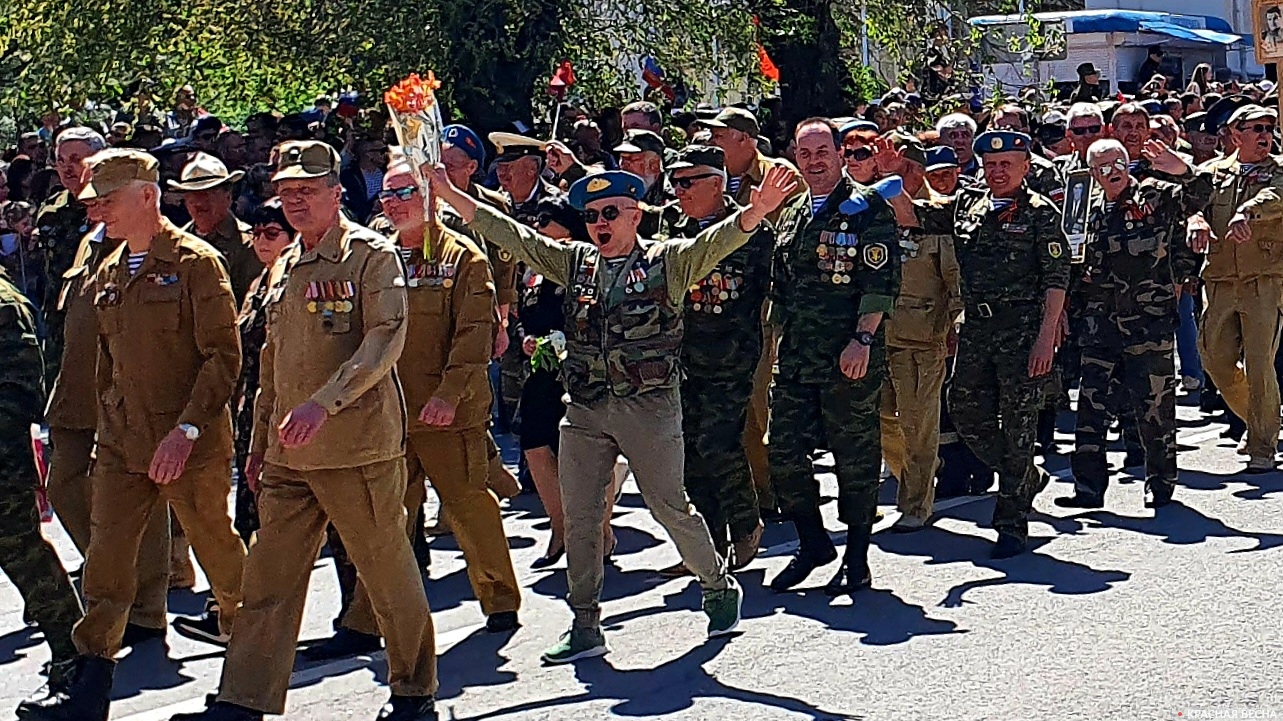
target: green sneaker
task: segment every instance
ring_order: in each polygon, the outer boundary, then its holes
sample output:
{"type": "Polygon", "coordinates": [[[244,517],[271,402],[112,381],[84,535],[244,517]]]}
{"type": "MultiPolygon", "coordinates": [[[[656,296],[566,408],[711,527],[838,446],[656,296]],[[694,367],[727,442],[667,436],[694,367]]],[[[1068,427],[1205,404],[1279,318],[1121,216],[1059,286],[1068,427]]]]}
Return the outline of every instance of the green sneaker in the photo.
{"type": "Polygon", "coordinates": [[[600,627],[583,628],[579,627],[572,627],[570,631],[562,635],[558,643],[544,651],[541,658],[547,664],[566,664],[587,658],[604,656],[609,650],[600,627]]]}
{"type": "Polygon", "coordinates": [[[721,590],[705,590],[703,594],[703,610],[709,618],[708,634],[710,638],[731,634],[737,630],[741,617],[741,611],[743,596],[741,587],[733,577],[728,577],[728,587],[721,590]]]}

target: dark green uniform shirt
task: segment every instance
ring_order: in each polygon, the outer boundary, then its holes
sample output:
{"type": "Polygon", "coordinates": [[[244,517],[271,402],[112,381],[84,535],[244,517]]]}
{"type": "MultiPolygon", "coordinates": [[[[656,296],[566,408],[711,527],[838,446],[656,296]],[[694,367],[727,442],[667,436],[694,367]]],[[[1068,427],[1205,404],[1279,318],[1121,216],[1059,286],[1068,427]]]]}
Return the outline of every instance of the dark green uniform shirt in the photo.
{"type": "Polygon", "coordinates": [[[39,305],[44,327],[44,356],[48,361],[46,365],[46,387],[50,387],[59,370],[62,358],[65,312],[58,307],[58,299],[62,289],[64,274],[72,268],[82,239],[90,229],[91,224],[87,217],[85,205],[73,197],[70,192],[63,190],[53,196],[40,207],[35,218],[37,244],[43,257],[46,286],[39,305]]]}

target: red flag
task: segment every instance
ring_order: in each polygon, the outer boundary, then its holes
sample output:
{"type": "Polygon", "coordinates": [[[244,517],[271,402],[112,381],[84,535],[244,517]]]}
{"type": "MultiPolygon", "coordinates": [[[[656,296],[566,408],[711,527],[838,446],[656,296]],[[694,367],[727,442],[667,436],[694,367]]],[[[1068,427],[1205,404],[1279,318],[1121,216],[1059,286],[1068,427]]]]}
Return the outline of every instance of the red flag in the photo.
{"type": "Polygon", "coordinates": [[[553,74],[548,85],[548,93],[559,101],[563,101],[568,90],[576,81],[572,62],[567,60],[561,62],[553,74]]]}
{"type": "Polygon", "coordinates": [[[759,59],[761,73],[767,78],[777,83],[780,82],[781,75],[779,70],[764,47],[760,43],[756,43],[756,48],[759,59]]]}

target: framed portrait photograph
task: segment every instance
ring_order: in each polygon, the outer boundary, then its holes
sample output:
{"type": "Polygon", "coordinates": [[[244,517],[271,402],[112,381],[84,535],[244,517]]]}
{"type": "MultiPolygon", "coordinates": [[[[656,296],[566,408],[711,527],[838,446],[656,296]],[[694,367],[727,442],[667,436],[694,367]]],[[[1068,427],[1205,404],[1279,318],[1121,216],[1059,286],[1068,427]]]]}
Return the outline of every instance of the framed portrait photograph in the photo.
{"type": "Polygon", "coordinates": [[[1068,241],[1072,263],[1082,263],[1085,259],[1085,246],[1087,225],[1088,205],[1092,183],[1090,172],[1084,169],[1072,172],[1068,176],[1062,210],[1062,231],[1068,241]]]}
{"type": "Polygon", "coordinates": [[[1273,63],[1283,61],[1283,0],[1253,0],[1253,15],[1255,22],[1255,46],[1257,62],[1263,64],[1273,63]]]}

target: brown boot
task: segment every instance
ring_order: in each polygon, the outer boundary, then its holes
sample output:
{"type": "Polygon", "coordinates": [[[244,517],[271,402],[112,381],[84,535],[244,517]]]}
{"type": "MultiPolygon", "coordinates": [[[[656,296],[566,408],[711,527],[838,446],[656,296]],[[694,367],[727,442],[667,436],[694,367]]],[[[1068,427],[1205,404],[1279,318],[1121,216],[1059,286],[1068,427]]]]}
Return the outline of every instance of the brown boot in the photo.
{"type": "Polygon", "coordinates": [[[177,535],[172,537],[171,544],[171,553],[169,567],[169,589],[174,590],[181,589],[190,590],[195,587],[196,579],[194,568],[191,560],[190,545],[186,537],[177,535]]]}
{"type": "Polygon", "coordinates": [[[739,570],[749,565],[757,556],[764,531],[764,526],[760,521],[755,529],[745,537],[733,542],[732,547],[731,570],[739,570]]]}
{"type": "Polygon", "coordinates": [[[521,494],[521,486],[515,475],[504,466],[501,460],[497,458],[491,461],[488,472],[487,485],[501,500],[514,498],[521,494]]]}

